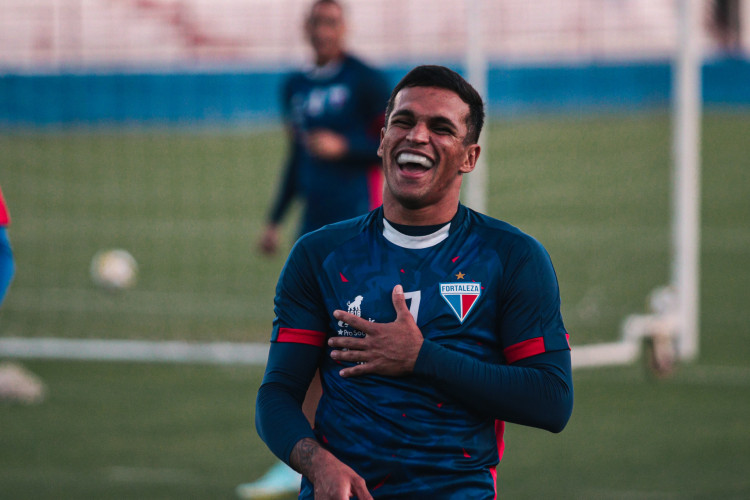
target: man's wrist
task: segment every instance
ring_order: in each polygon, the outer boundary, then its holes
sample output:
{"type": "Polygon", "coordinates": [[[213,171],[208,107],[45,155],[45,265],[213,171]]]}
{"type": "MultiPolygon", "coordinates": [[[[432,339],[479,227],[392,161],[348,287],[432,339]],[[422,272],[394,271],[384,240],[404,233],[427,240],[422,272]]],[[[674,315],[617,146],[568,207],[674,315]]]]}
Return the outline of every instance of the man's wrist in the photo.
{"type": "Polygon", "coordinates": [[[312,476],[313,462],[315,455],[323,450],[319,443],[314,439],[307,437],[297,442],[290,453],[289,464],[292,468],[309,478],[312,476]]]}

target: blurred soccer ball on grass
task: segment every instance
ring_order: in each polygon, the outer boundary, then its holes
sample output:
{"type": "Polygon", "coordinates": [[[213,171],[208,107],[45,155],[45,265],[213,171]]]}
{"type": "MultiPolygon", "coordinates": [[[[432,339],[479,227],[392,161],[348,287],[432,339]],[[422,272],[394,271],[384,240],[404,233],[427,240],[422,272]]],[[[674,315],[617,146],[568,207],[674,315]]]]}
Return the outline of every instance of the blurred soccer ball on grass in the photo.
{"type": "Polygon", "coordinates": [[[129,289],[134,286],[137,280],[138,268],[137,263],[133,256],[125,250],[121,249],[107,249],[96,253],[91,262],[90,269],[91,279],[97,286],[107,290],[114,291],[129,289]]]}

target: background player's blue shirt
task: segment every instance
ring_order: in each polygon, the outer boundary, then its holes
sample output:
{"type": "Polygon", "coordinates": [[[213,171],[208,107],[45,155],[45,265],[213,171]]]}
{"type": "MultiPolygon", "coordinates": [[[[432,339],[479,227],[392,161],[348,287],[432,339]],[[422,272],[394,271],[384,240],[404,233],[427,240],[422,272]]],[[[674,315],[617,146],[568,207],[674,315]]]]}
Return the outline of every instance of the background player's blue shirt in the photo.
{"type": "Polygon", "coordinates": [[[6,293],[15,272],[15,264],[12,250],[6,227],[10,224],[10,214],[3,196],[2,190],[0,188],[0,304],[2,304],[6,293]]]}
{"type": "Polygon", "coordinates": [[[302,234],[329,224],[364,214],[372,208],[370,201],[369,171],[380,163],[377,152],[385,108],[390,92],[390,87],[384,75],[349,54],[333,67],[293,73],[287,79],[282,91],[282,107],[285,121],[291,129],[293,138],[282,185],[271,213],[271,220],[279,223],[295,196],[301,197],[306,204],[301,229],[302,234]],[[304,135],[316,129],[327,129],[344,136],[348,143],[348,153],[341,160],[329,161],[311,155],[303,145],[304,135]]]}
{"type": "MultiPolygon", "coordinates": [[[[549,257],[537,241],[512,227],[461,206],[446,232],[418,238],[404,237],[384,223],[381,208],[364,217],[330,226],[303,237],[295,246],[278,282],[271,354],[263,387],[270,388],[286,377],[301,377],[294,398],[300,403],[315,367],[320,365],[323,393],[316,416],[315,438],[365,478],[375,498],[413,498],[440,491],[440,498],[494,498],[494,467],[499,461],[494,421],[499,418],[546,428],[533,408],[515,413],[518,402],[534,389],[516,382],[517,389],[496,397],[503,383],[496,377],[524,377],[531,371],[506,366],[547,353],[565,353],[545,376],[562,379],[562,420],[567,421],[573,401],[567,335],[561,317],[557,282],[549,257]],[[343,365],[331,359],[325,341],[331,335],[363,335],[348,325],[339,323],[331,314],[341,308],[375,322],[390,322],[396,319],[390,292],[399,282],[404,288],[407,303],[425,339],[413,375],[404,377],[369,376],[342,378],[337,374],[343,365]],[[287,360],[287,369],[273,357],[282,357],[284,344],[304,345],[309,359],[287,360]]],[[[283,432],[291,439],[274,449],[286,461],[291,448],[304,434],[290,428],[270,430],[262,423],[280,419],[258,392],[259,433],[269,443],[268,434],[283,432]]],[[[312,498],[312,489],[305,479],[301,498],[312,498]]]]}

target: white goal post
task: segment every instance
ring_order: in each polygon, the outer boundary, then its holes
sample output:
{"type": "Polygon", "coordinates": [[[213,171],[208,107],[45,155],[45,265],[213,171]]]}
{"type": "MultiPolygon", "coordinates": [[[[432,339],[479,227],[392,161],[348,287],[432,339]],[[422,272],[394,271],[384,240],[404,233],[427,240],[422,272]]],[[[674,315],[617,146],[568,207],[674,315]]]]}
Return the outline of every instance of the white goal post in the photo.
{"type": "MultiPolygon", "coordinates": [[[[590,367],[633,363],[639,358],[644,340],[652,341],[653,356],[667,358],[668,366],[675,357],[687,361],[694,360],[698,355],[699,325],[700,173],[701,71],[702,58],[699,44],[700,0],[678,0],[678,41],[673,63],[672,82],[673,173],[672,180],[672,229],[671,286],[654,289],[651,299],[651,311],[647,314],[634,314],[624,320],[620,339],[615,342],[576,346],[572,353],[574,367],[590,367]]],[[[487,95],[487,76],[488,66],[484,52],[482,28],[482,0],[465,0],[467,13],[467,45],[465,64],[468,79],[483,96],[487,95]]],[[[488,192],[487,149],[485,148],[476,169],[467,179],[463,195],[465,203],[480,211],[486,211],[488,192]]],[[[486,131],[479,145],[487,142],[486,131]]]]}
{"type": "MultiPolygon", "coordinates": [[[[465,58],[466,78],[486,101],[488,92],[487,80],[488,66],[483,44],[482,0],[465,0],[467,13],[466,20],[466,28],[467,38],[465,58]]],[[[488,181],[487,160],[488,150],[486,146],[489,133],[486,126],[479,139],[480,155],[474,171],[469,175],[465,177],[465,187],[462,194],[464,203],[477,211],[486,213],[488,192],[487,191],[488,181]]]]}
{"type": "Polygon", "coordinates": [[[701,82],[701,67],[702,59],[697,35],[699,24],[700,4],[698,0],[680,0],[679,5],[679,49],[675,63],[673,90],[673,155],[674,159],[673,190],[673,234],[672,285],[676,291],[679,323],[676,341],[677,355],[684,360],[694,360],[698,354],[700,300],[699,295],[700,215],[700,171],[702,87],[701,82]]]}

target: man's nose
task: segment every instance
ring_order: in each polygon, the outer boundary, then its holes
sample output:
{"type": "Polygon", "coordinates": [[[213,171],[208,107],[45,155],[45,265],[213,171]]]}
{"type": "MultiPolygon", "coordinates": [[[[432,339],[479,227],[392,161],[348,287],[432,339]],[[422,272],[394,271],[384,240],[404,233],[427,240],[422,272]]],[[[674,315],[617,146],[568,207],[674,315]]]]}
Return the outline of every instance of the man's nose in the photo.
{"type": "Polygon", "coordinates": [[[426,124],[421,122],[417,122],[410,130],[407,138],[411,141],[415,143],[425,143],[429,142],[429,135],[430,133],[429,128],[426,124]]]}

